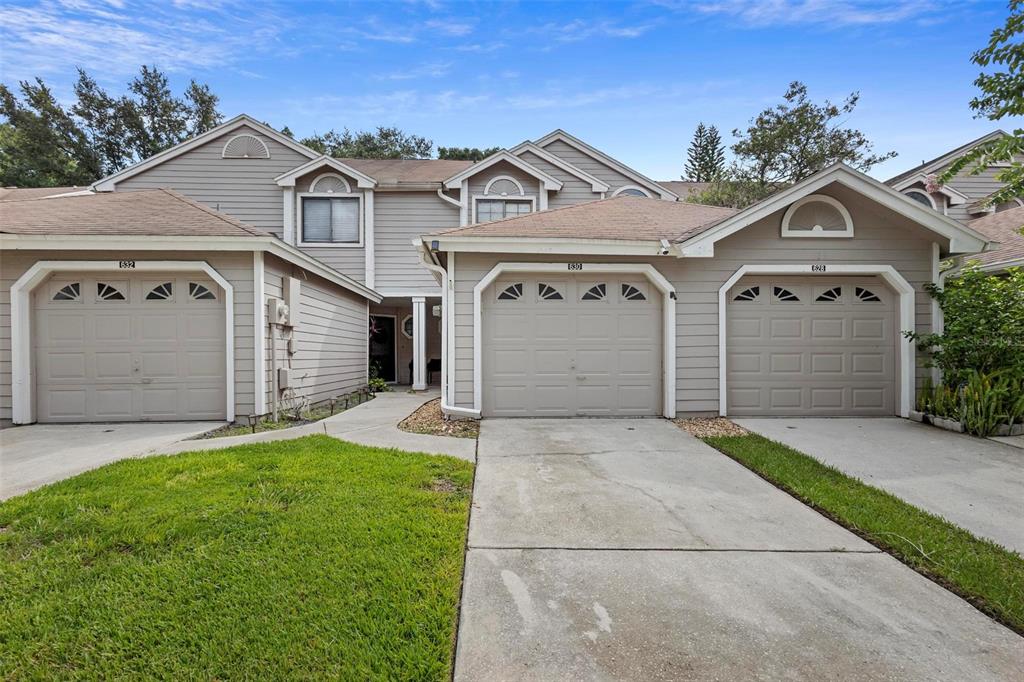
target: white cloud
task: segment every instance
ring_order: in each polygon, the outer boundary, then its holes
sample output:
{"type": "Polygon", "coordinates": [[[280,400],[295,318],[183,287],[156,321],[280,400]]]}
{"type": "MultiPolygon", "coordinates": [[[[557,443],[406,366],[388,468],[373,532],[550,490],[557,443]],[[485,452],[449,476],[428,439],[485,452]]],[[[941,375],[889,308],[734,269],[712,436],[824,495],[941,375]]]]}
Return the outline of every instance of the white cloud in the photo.
{"type": "Polygon", "coordinates": [[[640,37],[653,28],[655,24],[651,23],[629,25],[617,24],[608,20],[590,21],[582,19],[575,19],[565,23],[558,23],[552,22],[539,26],[532,31],[545,35],[556,41],[566,43],[577,42],[592,38],[618,38],[631,39],[640,37]]]}
{"type": "Polygon", "coordinates": [[[426,78],[438,78],[449,74],[453,65],[451,62],[436,62],[424,64],[404,70],[392,72],[377,77],[382,80],[416,80],[426,78]]]}
{"type": "Polygon", "coordinates": [[[498,41],[484,44],[480,43],[465,44],[454,47],[455,50],[460,52],[477,53],[487,53],[497,51],[507,46],[504,42],[498,41]]]}
{"type": "Polygon", "coordinates": [[[427,29],[445,35],[459,37],[471,34],[474,28],[473,24],[469,22],[449,19],[443,20],[429,20],[424,24],[427,29]]]}
{"type": "Polygon", "coordinates": [[[716,0],[695,3],[672,0],[658,0],[657,4],[675,9],[691,11],[707,15],[717,15],[733,17],[746,25],[757,27],[776,25],[815,24],[828,24],[834,26],[874,25],[898,22],[935,10],[935,3],[922,0],[900,0],[896,2],[879,2],[875,0],[716,0]]]}

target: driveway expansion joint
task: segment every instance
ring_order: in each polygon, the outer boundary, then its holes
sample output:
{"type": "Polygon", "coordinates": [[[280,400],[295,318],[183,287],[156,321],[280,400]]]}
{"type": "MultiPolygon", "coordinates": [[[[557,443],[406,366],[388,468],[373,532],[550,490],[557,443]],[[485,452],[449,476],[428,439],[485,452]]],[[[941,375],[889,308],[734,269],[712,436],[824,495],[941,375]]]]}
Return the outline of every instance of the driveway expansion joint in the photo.
{"type": "Polygon", "coordinates": [[[781,549],[759,548],[709,548],[649,547],[586,547],[564,546],[527,546],[505,545],[471,545],[467,549],[475,550],[560,551],[599,552],[671,552],[694,553],[751,553],[774,554],[886,554],[881,550],[876,548],[863,550],[839,548],[827,549],[781,549]]]}

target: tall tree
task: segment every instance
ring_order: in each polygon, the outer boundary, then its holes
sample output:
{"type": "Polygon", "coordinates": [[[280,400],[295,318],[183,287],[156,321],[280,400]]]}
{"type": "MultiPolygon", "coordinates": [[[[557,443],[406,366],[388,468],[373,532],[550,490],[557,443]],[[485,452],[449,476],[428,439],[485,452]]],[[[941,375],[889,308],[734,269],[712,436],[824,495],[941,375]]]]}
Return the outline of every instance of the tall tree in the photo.
{"type": "Polygon", "coordinates": [[[321,153],[334,157],[390,159],[423,159],[432,157],[433,142],[427,138],[406,133],[398,128],[380,126],[373,132],[368,131],[352,132],[346,128],[341,133],[331,130],[323,134],[318,134],[302,139],[301,143],[321,153]]]}
{"type": "Polygon", "coordinates": [[[706,127],[701,121],[696,129],[688,150],[684,179],[696,182],[710,182],[721,176],[725,168],[725,147],[721,140],[720,134],[716,126],[706,127]]]}
{"type": "Polygon", "coordinates": [[[438,158],[448,160],[468,160],[476,162],[488,157],[499,151],[501,147],[494,147],[481,149],[473,147],[438,147],[438,158]]]}
{"type": "Polygon", "coordinates": [[[745,130],[734,129],[733,134],[738,139],[731,148],[736,160],[711,189],[695,198],[698,202],[742,208],[767,196],[783,186],[795,183],[837,162],[843,162],[865,173],[875,165],[896,156],[895,152],[875,154],[873,145],[861,131],[844,125],[846,120],[854,111],[859,99],[859,93],[853,92],[839,105],[826,100],[820,105],[809,99],[804,83],[793,81],[783,96],[784,102],[760,112],[745,130]]]}
{"type": "MultiPolygon", "coordinates": [[[[971,61],[982,68],[997,67],[992,73],[980,73],[974,83],[982,93],[971,100],[970,107],[976,112],[974,117],[996,121],[1008,116],[1024,116],[1024,0],[1009,0],[1010,13],[1003,25],[992,32],[987,46],[972,55],[971,61]]],[[[947,182],[964,169],[970,167],[970,174],[979,174],[995,163],[1007,164],[994,177],[1005,185],[987,199],[990,204],[999,204],[1024,196],[1024,129],[1017,128],[999,139],[977,146],[955,161],[938,178],[939,182],[947,182]]]]}
{"type": "Polygon", "coordinates": [[[207,131],[221,122],[222,117],[217,109],[218,99],[207,86],[191,81],[182,98],[173,97],[165,74],[154,67],[142,66],[139,75],[129,85],[128,94],[112,97],[84,70],[79,69],[74,89],[76,100],[67,110],[59,104],[42,80],[20,83],[20,98],[4,86],[0,86],[0,114],[7,120],[1,124],[9,127],[0,138],[0,177],[4,183],[25,186],[83,185],[177,144],[189,137],[207,131]]]}

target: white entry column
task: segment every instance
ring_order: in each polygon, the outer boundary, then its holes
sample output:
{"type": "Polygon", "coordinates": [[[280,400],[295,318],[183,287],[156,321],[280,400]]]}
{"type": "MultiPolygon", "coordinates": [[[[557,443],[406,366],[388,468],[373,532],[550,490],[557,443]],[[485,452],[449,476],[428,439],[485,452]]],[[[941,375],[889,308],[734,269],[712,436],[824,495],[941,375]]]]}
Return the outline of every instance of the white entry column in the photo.
{"type": "Polygon", "coordinates": [[[423,390],[427,389],[426,378],[426,314],[425,297],[413,297],[412,301],[413,309],[413,381],[412,390],[423,390]]]}

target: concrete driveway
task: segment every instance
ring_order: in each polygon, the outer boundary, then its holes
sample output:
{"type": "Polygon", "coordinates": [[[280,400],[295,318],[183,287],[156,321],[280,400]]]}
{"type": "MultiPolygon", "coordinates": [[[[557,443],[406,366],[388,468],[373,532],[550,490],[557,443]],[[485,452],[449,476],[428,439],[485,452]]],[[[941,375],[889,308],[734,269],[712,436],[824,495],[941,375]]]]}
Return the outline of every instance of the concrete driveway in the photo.
{"type": "Polygon", "coordinates": [[[898,418],[854,418],[832,419],[820,418],[774,419],[735,419],[745,428],[788,445],[870,484],[888,491],[908,502],[947,519],[980,536],[993,540],[1024,555],[1024,451],[1001,443],[950,432],[898,418]]]}
{"type": "Polygon", "coordinates": [[[482,422],[455,670],[456,679],[852,679],[1015,679],[1024,671],[1024,640],[981,614],[965,602],[895,561],[664,420],[489,420],[482,422]]]}
{"type": "Polygon", "coordinates": [[[5,499],[117,460],[153,453],[177,441],[197,435],[220,426],[223,422],[169,422],[156,423],[31,425],[0,430],[0,499],[5,499]]]}

